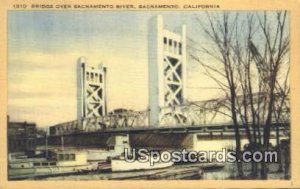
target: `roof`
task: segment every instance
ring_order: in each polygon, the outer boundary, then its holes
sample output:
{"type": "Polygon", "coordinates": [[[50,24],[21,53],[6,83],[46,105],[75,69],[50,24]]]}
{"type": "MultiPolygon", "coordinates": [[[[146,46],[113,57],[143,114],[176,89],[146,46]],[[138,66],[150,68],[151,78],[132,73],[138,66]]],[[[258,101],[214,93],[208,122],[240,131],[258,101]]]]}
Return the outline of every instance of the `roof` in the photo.
{"type": "Polygon", "coordinates": [[[21,122],[9,122],[8,125],[10,127],[36,127],[36,124],[35,123],[21,122]]]}

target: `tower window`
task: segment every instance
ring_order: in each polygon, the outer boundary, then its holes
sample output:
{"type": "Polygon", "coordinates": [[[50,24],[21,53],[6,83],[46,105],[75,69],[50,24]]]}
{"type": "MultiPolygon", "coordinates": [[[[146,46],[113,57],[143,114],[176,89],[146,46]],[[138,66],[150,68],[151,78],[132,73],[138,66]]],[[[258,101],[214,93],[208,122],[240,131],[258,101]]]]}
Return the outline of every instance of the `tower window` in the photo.
{"type": "Polygon", "coordinates": [[[174,41],[174,52],[176,55],[177,51],[177,43],[178,42],[174,41]]]}
{"type": "Polygon", "coordinates": [[[96,72],[95,77],[95,81],[98,82],[98,74],[96,72]]]}
{"type": "Polygon", "coordinates": [[[183,44],[179,43],[179,53],[181,56],[182,52],[182,45],[183,44]]]}
{"type": "Polygon", "coordinates": [[[173,43],[172,39],[169,39],[169,52],[172,52],[173,48],[172,43],[173,43]]]}
{"type": "Polygon", "coordinates": [[[89,81],[89,72],[87,72],[86,75],[86,80],[89,81]]]}
{"type": "Polygon", "coordinates": [[[169,39],[169,46],[172,46],[172,39],[169,39]]]}
{"type": "Polygon", "coordinates": [[[165,36],[163,40],[165,45],[166,43],[167,45],[167,38],[165,36]]]}
{"type": "Polygon", "coordinates": [[[164,47],[165,52],[167,49],[167,38],[165,36],[163,39],[164,47]]]}
{"type": "Polygon", "coordinates": [[[94,73],[91,73],[91,81],[94,81],[94,73]]]}

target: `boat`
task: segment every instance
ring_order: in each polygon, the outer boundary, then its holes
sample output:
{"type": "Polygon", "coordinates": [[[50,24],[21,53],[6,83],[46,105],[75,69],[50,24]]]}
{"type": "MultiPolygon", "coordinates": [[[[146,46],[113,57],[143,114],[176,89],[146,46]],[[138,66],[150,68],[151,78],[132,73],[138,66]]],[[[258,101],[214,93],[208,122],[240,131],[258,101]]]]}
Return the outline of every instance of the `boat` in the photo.
{"type": "Polygon", "coordinates": [[[161,161],[157,162],[152,165],[151,166],[150,162],[144,162],[138,161],[138,159],[133,160],[129,162],[125,160],[124,156],[119,156],[119,157],[111,159],[111,168],[112,172],[118,172],[135,171],[146,170],[159,169],[166,168],[172,166],[174,163],[172,161],[166,162],[161,161]]]}
{"type": "Polygon", "coordinates": [[[79,173],[87,172],[91,171],[95,171],[98,167],[93,164],[88,162],[86,152],[80,151],[67,151],[69,150],[63,151],[58,150],[56,151],[48,151],[48,157],[44,158],[33,158],[19,159],[15,159],[9,162],[8,176],[10,180],[18,179],[33,178],[38,177],[59,175],[79,173]]]}
{"type": "Polygon", "coordinates": [[[106,179],[110,180],[176,180],[180,179],[189,180],[198,180],[202,177],[203,173],[202,169],[198,167],[178,167],[174,166],[167,169],[158,169],[142,171],[122,172],[122,174],[112,175],[106,179]]]}
{"type": "Polygon", "coordinates": [[[131,149],[131,148],[129,140],[129,136],[128,134],[126,135],[120,135],[109,138],[107,142],[108,149],[107,151],[99,150],[87,150],[88,156],[88,161],[91,162],[98,162],[98,169],[101,170],[109,170],[109,167],[110,167],[112,172],[125,171],[147,170],[165,168],[173,165],[173,162],[158,162],[151,166],[149,162],[145,163],[142,163],[136,160],[132,162],[126,162],[124,157],[125,149],[127,149],[130,153],[131,149]],[[109,166],[108,167],[108,163],[111,165],[109,166]]]}
{"type": "Polygon", "coordinates": [[[129,142],[129,135],[117,135],[119,136],[114,136],[109,138],[106,144],[107,144],[108,148],[107,150],[95,149],[89,149],[85,151],[87,151],[87,155],[88,161],[93,162],[102,162],[104,163],[111,159],[111,158],[119,156],[124,153],[124,149],[126,149],[126,147],[129,151],[131,148],[129,142]]]}

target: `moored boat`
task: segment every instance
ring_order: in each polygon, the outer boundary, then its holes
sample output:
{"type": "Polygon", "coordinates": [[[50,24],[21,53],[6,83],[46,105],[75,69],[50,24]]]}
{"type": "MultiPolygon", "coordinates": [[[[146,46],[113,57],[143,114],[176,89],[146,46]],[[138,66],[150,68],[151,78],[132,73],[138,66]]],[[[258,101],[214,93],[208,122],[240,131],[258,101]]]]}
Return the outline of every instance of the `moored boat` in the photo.
{"type": "Polygon", "coordinates": [[[142,162],[137,159],[134,160],[129,162],[125,160],[126,159],[122,156],[121,156],[117,158],[113,158],[111,161],[111,170],[114,172],[132,171],[145,170],[160,169],[169,167],[173,165],[174,164],[172,161],[166,162],[162,162],[164,161],[155,162],[152,166],[149,161],[145,162],[142,162]]]}
{"type": "Polygon", "coordinates": [[[86,153],[81,151],[49,151],[49,154],[47,158],[37,159],[39,158],[31,159],[29,158],[20,160],[16,160],[9,162],[9,166],[8,175],[9,179],[18,179],[31,178],[45,176],[51,176],[55,175],[68,174],[85,172],[94,170],[98,169],[96,165],[88,162],[86,153]]]}
{"type": "Polygon", "coordinates": [[[120,135],[118,136],[114,136],[109,138],[107,142],[108,149],[107,150],[99,149],[88,149],[87,152],[87,160],[91,162],[105,162],[110,159],[114,157],[120,156],[123,152],[124,154],[124,150],[126,147],[129,151],[131,148],[129,142],[129,135],[120,135]]]}

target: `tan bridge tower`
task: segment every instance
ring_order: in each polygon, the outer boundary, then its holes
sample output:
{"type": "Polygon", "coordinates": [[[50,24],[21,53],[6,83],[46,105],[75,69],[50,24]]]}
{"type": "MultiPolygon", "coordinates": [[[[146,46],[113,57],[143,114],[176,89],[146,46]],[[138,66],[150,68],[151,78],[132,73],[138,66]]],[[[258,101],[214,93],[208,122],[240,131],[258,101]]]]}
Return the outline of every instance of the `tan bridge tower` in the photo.
{"type": "MultiPolygon", "coordinates": [[[[163,17],[160,15],[149,20],[148,27],[148,58],[149,80],[149,105],[150,111],[149,124],[152,126],[157,125],[161,125],[163,120],[164,115],[172,114],[161,107],[172,107],[184,103],[186,98],[186,64],[186,26],[182,24],[180,33],[172,32],[164,28],[163,17]]],[[[172,117],[178,122],[182,122],[185,118],[179,112],[174,114],[173,110],[172,117]]]]}
{"type": "MultiPolygon", "coordinates": [[[[107,69],[101,63],[98,68],[90,67],[92,66],[87,66],[85,58],[82,57],[78,59],[77,72],[77,84],[78,82],[77,91],[77,103],[78,101],[77,110],[77,116],[79,124],[79,129],[84,130],[86,126],[85,119],[88,118],[94,118],[106,115],[107,113],[106,90],[106,75],[107,69]]],[[[94,126],[97,127],[97,125],[94,126]]]]}

